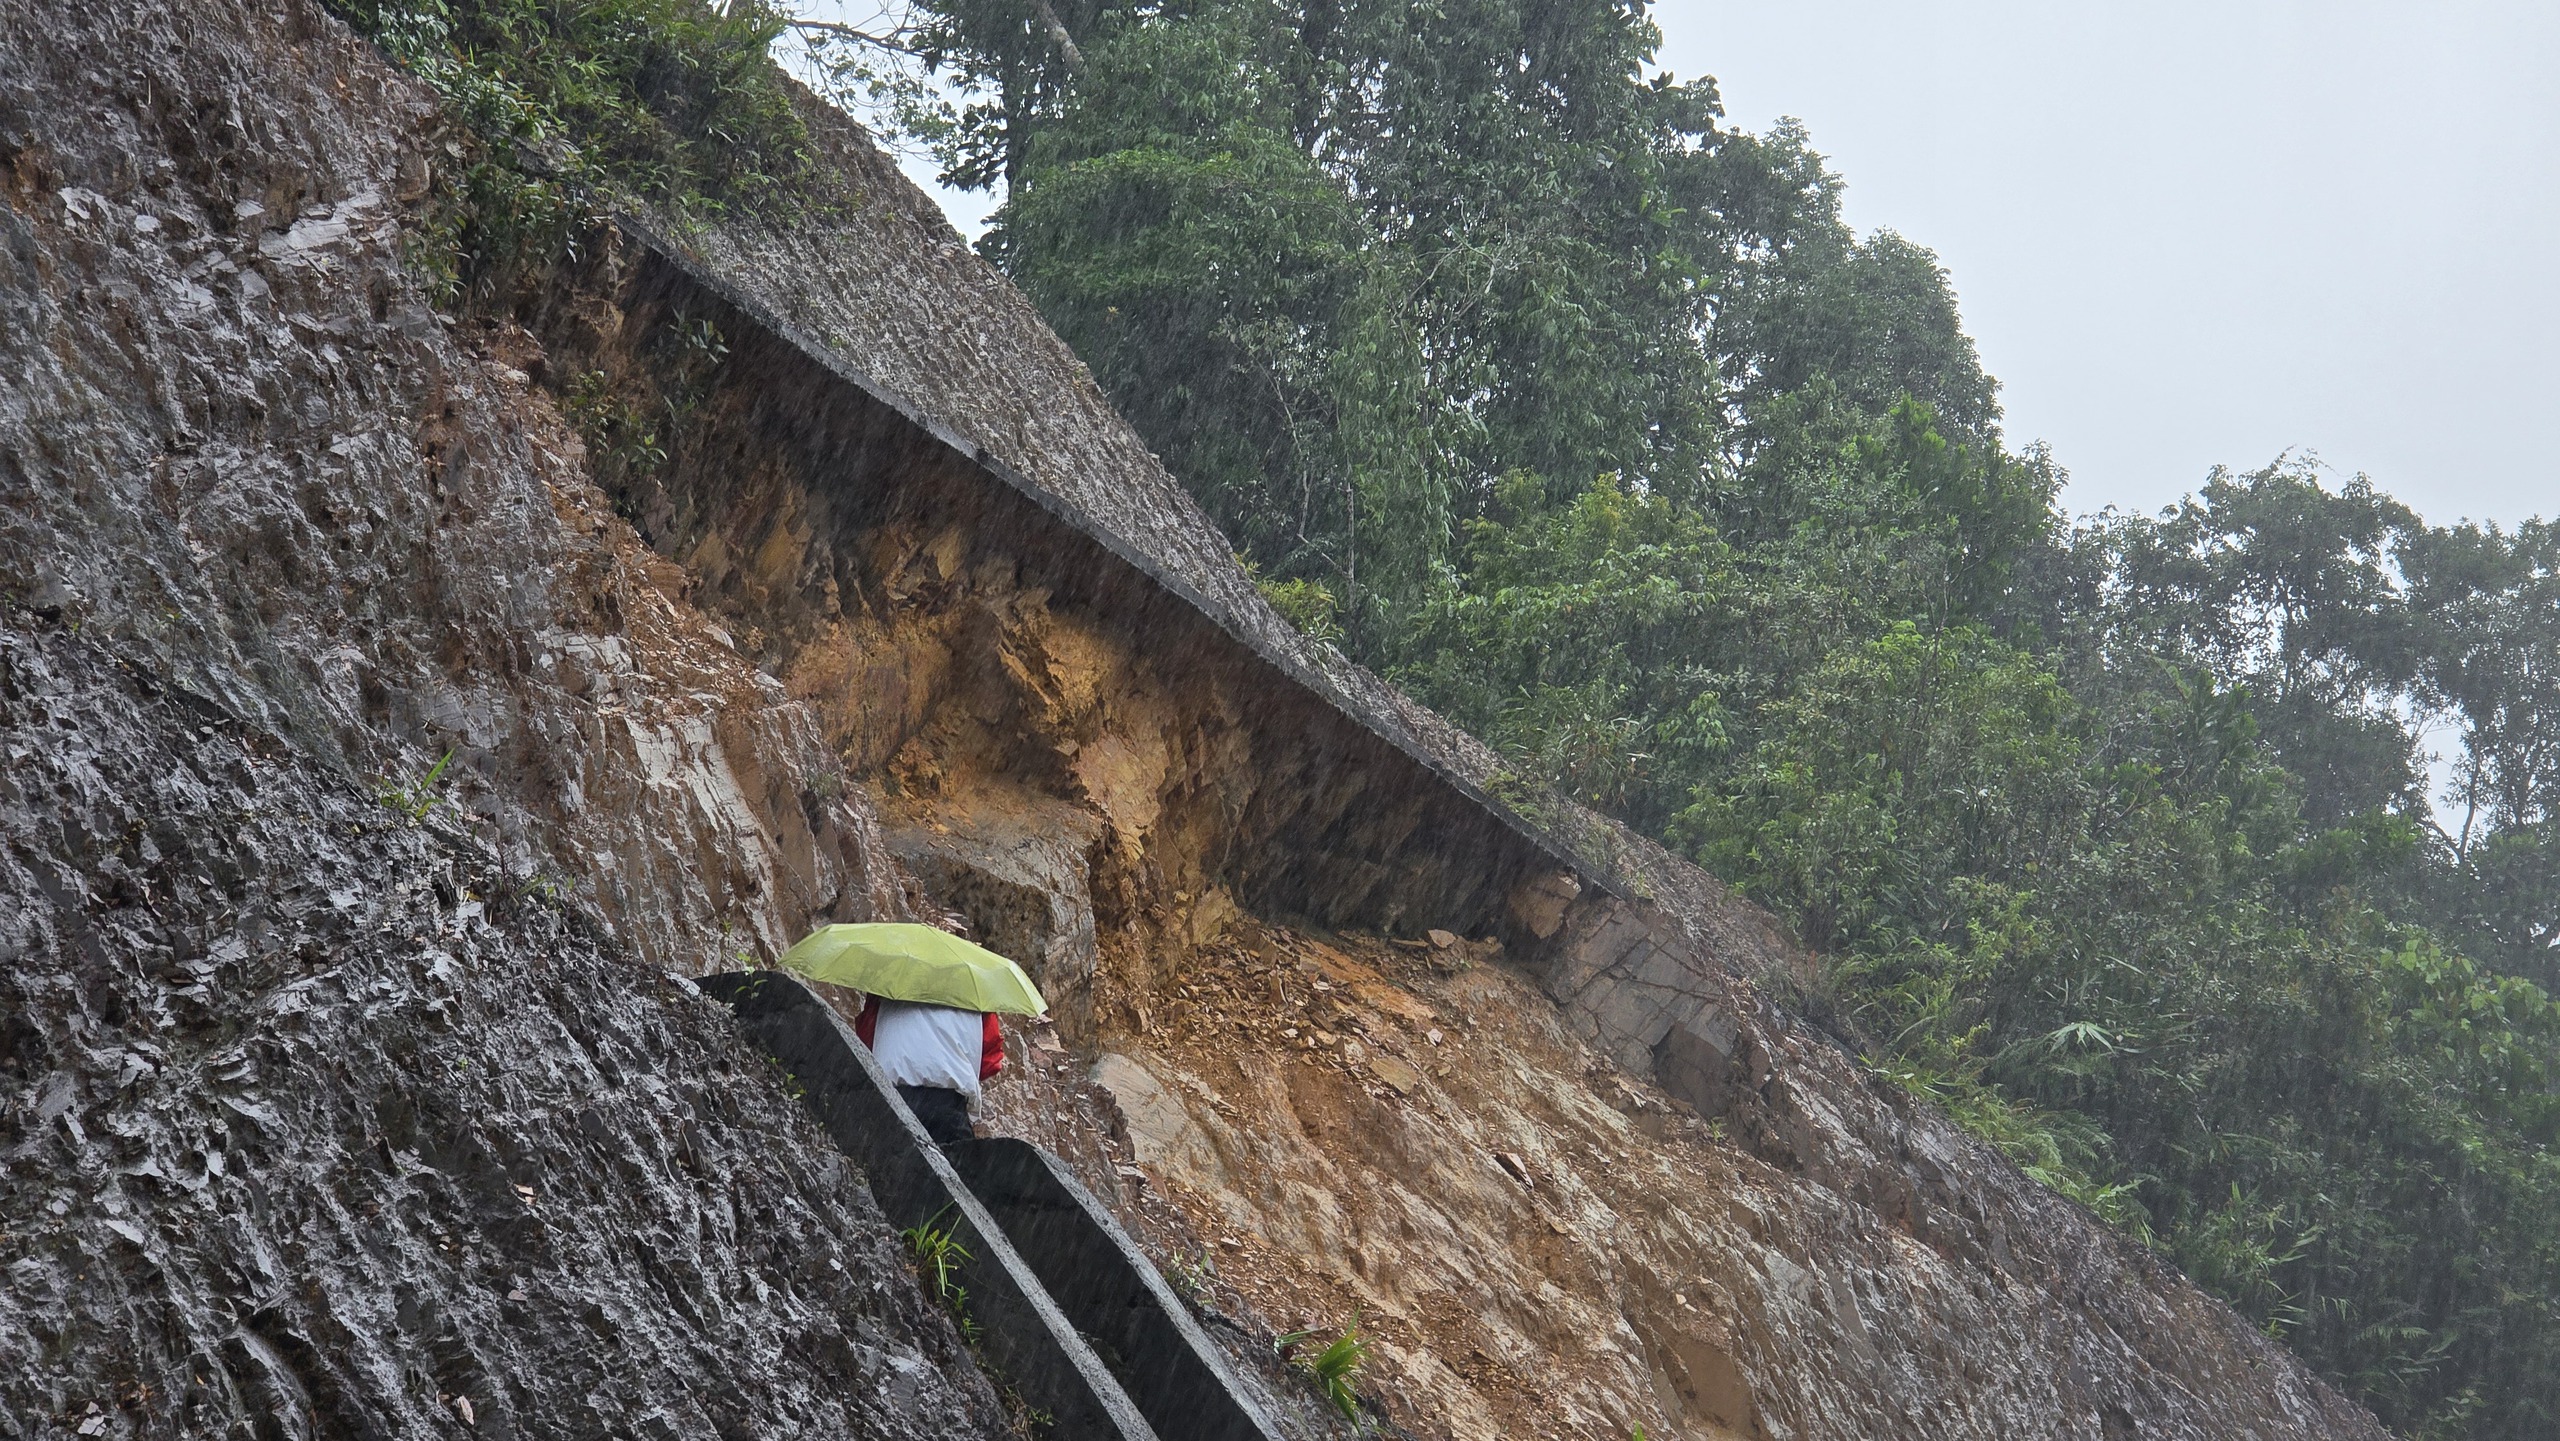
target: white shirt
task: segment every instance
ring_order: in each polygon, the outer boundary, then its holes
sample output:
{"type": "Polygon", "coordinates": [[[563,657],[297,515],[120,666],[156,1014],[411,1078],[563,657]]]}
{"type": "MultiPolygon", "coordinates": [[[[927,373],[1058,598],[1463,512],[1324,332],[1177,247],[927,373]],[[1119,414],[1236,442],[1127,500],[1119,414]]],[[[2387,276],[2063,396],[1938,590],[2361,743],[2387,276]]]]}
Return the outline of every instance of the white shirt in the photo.
{"type": "Polygon", "coordinates": [[[950,1089],[972,1098],[980,1092],[979,1071],[984,1049],[984,1021],[981,1013],[937,1006],[882,1000],[874,1022],[873,1054],[892,1083],[950,1089]]]}

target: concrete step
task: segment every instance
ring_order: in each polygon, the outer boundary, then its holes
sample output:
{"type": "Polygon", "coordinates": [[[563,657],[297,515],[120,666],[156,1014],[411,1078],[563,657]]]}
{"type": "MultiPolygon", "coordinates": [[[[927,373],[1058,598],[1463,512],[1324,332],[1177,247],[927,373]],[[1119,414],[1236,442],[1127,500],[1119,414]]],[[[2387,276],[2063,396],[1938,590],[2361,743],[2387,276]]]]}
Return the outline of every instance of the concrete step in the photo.
{"type": "Polygon", "coordinates": [[[703,991],[729,1005],[750,1038],[790,1074],[827,1134],[862,1168],[882,1209],[894,1224],[948,1224],[973,1254],[961,1276],[986,1360],[1027,1404],[1056,1418],[1046,1434],[1055,1440],[1280,1441],[1280,1431],[1125,1230],[1056,1157],[1017,1139],[975,1140],[937,1148],[843,1020],[800,980],[783,972],[757,971],[702,977],[703,991]]]}

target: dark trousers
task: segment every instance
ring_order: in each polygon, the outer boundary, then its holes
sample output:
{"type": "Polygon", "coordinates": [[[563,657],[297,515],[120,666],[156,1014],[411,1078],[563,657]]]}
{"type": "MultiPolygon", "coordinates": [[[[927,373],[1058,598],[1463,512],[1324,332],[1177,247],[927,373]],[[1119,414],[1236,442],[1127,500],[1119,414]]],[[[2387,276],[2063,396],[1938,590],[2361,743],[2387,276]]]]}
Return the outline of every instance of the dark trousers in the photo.
{"type": "Polygon", "coordinates": [[[898,1084],[895,1088],[937,1146],[968,1139],[973,1135],[969,1119],[967,1098],[957,1091],[947,1088],[898,1084]]]}

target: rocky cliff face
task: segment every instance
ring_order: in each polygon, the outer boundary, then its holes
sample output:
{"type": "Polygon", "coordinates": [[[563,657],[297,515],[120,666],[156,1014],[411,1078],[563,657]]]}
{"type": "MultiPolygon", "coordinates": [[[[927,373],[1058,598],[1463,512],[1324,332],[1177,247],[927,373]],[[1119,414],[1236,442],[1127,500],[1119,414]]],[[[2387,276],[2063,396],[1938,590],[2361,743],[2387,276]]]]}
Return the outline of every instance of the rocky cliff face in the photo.
{"type": "Polygon", "coordinates": [[[868,1193],[714,1007],[660,976],[628,937],[691,934],[706,965],[726,887],[852,912],[895,905],[890,861],[850,799],[793,801],[781,827],[752,811],[769,775],[798,777],[815,745],[788,710],[740,703],[778,690],[661,594],[670,569],[579,510],[592,497],[553,409],[438,323],[399,264],[403,206],[423,182],[421,100],[312,7],[0,5],[0,939],[0,1435],[634,1435],[989,1436],[1006,1420],[943,1315],[920,1298],[868,1193]],[[380,777],[464,805],[410,820],[376,798],[380,777]],[[518,767],[544,778],[542,816],[509,799],[518,767]],[[431,790],[422,777],[448,746],[457,760],[431,790]]]}
{"type": "Polygon", "coordinates": [[[8,1435],[406,1435],[468,1428],[494,1435],[988,1436],[1004,1418],[943,1314],[924,1302],[867,1191],[710,1003],[684,983],[633,966],[563,909],[515,884],[468,838],[410,826],[296,758],[286,740],[177,685],[122,649],[40,621],[0,639],[0,812],[5,1083],[0,1409],[8,1435]]]}
{"type": "Polygon", "coordinates": [[[1368,1390],[1410,1432],[1442,1435],[2378,1437],[2374,1424],[2227,1312],[1759,999],[1751,980],[1796,958],[1708,877],[1571,807],[1509,794],[1489,754],[1269,615],[1211,530],[1049,334],[845,121],[809,112],[840,193],[805,216],[700,232],[635,218],[503,315],[439,315],[402,259],[444,149],[425,96],[303,0],[55,7],[0,0],[0,316],[0,700],[7,1004],[0,1386],[25,1428],[411,1430],[432,1418],[539,1433],[980,1434],[1001,1421],[984,1382],[897,1271],[866,1195],[702,1005],[660,977],[762,960],[815,921],[953,912],[1037,969],[1060,1006],[990,1099],[989,1122],[1060,1149],[1240,1331],[1364,1318],[1378,1345],[1368,1390]],[[658,446],[615,447],[614,413],[669,416],[658,446]]]}

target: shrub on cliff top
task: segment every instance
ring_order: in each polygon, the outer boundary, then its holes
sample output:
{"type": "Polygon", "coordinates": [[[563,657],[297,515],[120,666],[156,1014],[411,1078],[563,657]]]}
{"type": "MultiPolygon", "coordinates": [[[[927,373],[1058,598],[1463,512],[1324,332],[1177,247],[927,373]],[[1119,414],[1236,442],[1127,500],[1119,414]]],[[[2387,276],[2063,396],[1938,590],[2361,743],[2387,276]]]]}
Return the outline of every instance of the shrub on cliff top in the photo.
{"type": "Polygon", "coordinates": [[[558,255],[593,207],[647,201],[680,217],[720,214],[734,207],[787,202],[811,172],[806,133],[766,52],[785,21],[762,0],[715,5],[703,0],[326,0],[334,10],[436,90],[461,128],[459,164],[444,172],[420,258],[449,288],[501,292],[513,277],[558,255]]]}

